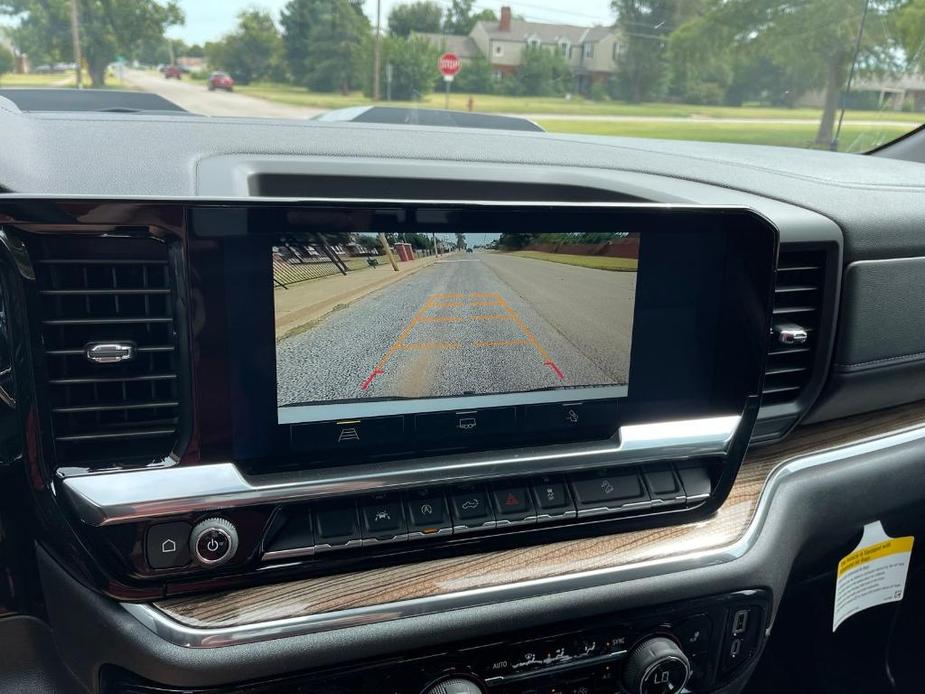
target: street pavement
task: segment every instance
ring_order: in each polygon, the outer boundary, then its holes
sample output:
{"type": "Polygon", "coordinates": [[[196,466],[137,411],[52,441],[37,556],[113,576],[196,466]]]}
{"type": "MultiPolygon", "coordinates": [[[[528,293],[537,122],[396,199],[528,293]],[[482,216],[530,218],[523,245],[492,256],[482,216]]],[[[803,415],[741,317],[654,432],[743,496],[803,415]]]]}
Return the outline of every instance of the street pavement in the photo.
{"type": "Polygon", "coordinates": [[[603,271],[479,251],[472,254],[453,254],[405,279],[328,315],[312,328],[277,343],[278,396],[280,405],[336,400],[399,397],[406,398],[525,391],[554,387],[627,384],[636,273],[603,271]]]}
{"type": "Polygon", "coordinates": [[[195,82],[186,78],[182,80],[167,79],[158,73],[134,70],[126,70],[125,81],[138,89],[157,94],[193,113],[210,116],[260,117],[275,118],[306,119],[322,113],[326,110],[278,103],[233,92],[216,91],[210,92],[204,82],[195,82]]]}

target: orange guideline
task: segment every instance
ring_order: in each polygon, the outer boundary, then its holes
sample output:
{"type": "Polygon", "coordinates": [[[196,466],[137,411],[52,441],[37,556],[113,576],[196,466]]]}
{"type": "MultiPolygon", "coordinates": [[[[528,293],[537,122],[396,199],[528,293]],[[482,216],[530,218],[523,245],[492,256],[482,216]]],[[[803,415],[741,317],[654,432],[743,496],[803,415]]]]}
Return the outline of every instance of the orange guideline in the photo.
{"type": "Polygon", "coordinates": [[[467,295],[462,293],[443,293],[430,295],[427,301],[417,310],[412,318],[375,366],[371,373],[360,385],[361,390],[367,390],[376,377],[383,374],[386,365],[395,353],[402,350],[461,349],[461,342],[442,342],[411,343],[405,342],[416,325],[423,323],[454,323],[469,320],[512,320],[526,339],[519,339],[488,341],[475,341],[475,347],[500,347],[520,345],[532,345],[543,360],[543,364],[551,369],[559,380],[564,380],[564,375],[532,332],[513,308],[512,309],[498,292],[472,292],[467,295]],[[476,315],[468,317],[444,316],[426,316],[426,312],[433,308],[454,307],[459,306],[494,306],[500,308],[504,313],[476,315]]]}

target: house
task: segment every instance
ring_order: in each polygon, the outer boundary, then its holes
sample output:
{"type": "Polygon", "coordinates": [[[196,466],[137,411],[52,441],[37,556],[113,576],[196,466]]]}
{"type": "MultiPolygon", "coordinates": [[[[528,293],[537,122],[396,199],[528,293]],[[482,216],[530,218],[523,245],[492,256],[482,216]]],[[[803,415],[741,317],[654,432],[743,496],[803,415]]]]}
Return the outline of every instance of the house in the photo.
{"type": "Polygon", "coordinates": [[[424,38],[444,52],[450,52],[456,54],[463,63],[470,61],[482,53],[471,37],[437,33],[415,32],[415,35],[424,38]]]}
{"type": "Polygon", "coordinates": [[[511,7],[503,6],[498,21],[478,21],[468,36],[447,36],[439,34],[423,34],[436,45],[456,53],[465,61],[479,54],[489,60],[496,79],[515,74],[522,63],[524,51],[528,46],[540,47],[561,53],[574,74],[576,91],[585,92],[594,84],[607,81],[616,71],[622,44],[619,30],[613,27],[596,26],[592,27],[528,21],[513,18],[511,7]]]}

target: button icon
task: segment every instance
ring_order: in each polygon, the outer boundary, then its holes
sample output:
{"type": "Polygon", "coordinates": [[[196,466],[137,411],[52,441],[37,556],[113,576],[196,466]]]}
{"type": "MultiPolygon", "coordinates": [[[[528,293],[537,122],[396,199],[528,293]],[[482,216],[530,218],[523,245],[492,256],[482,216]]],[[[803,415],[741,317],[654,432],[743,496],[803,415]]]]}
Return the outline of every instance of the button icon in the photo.
{"type": "Polygon", "coordinates": [[[468,498],[461,504],[461,508],[465,510],[473,510],[479,507],[479,498],[468,498]]]}
{"type": "Polygon", "coordinates": [[[161,548],[161,552],[166,554],[169,553],[173,553],[177,551],[177,546],[175,541],[171,539],[167,539],[162,542],[161,548]]]}
{"type": "Polygon", "coordinates": [[[603,492],[608,495],[614,493],[614,487],[612,483],[607,479],[603,479],[600,483],[600,487],[603,492]]]}
{"type": "Polygon", "coordinates": [[[505,507],[513,507],[521,505],[520,499],[511,491],[506,497],[504,503],[505,507]]]}
{"type": "Polygon", "coordinates": [[[216,538],[213,537],[209,539],[205,547],[211,552],[217,552],[219,548],[219,543],[216,538]]]}
{"type": "Polygon", "coordinates": [[[477,426],[477,421],[475,417],[462,417],[458,419],[457,428],[464,431],[474,430],[477,426]]]}
{"type": "Polygon", "coordinates": [[[556,494],[554,489],[550,487],[545,487],[545,493],[547,501],[552,502],[556,501],[556,494]]]}
{"type": "Polygon", "coordinates": [[[338,443],[349,441],[359,441],[360,439],[356,428],[352,427],[341,429],[338,438],[338,443]]]}
{"type": "Polygon", "coordinates": [[[381,509],[376,511],[374,517],[374,521],[378,522],[382,521],[391,520],[391,515],[387,509],[381,509]]]}
{"type": "Polygon", "coordinates": [[[432,505],[428,503],[421,504],[420,511],[422,516],[433,516],[433,509],[432,505]]]}
{"type": "Polygon", "coordinates": [[[566,421],[572,424],[577,424],[580,419],[579,414],[573,409],[569,409],[566,415],[566,421]]]}

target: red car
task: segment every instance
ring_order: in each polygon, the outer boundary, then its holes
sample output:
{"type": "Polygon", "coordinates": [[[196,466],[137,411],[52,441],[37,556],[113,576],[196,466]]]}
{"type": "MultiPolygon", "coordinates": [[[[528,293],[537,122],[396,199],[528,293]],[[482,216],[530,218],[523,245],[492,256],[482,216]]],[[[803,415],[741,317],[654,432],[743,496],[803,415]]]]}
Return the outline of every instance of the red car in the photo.
{"type": "Polygon", "coordinates": [[[217,89],[223,89],[229,92],[233,91],[234,81],[231,76],[224,72],[213,72],[208,79],[207,83],[209,91],[213,91],[217,89]]]}
{"type": "Polygon", "coordinates": [[[163,71],[164,76],[168,79],[175,78],[179,80],[182,78],[182,71],[179,67],[174,65],[171,65],[164,68],[163,71]]]}

